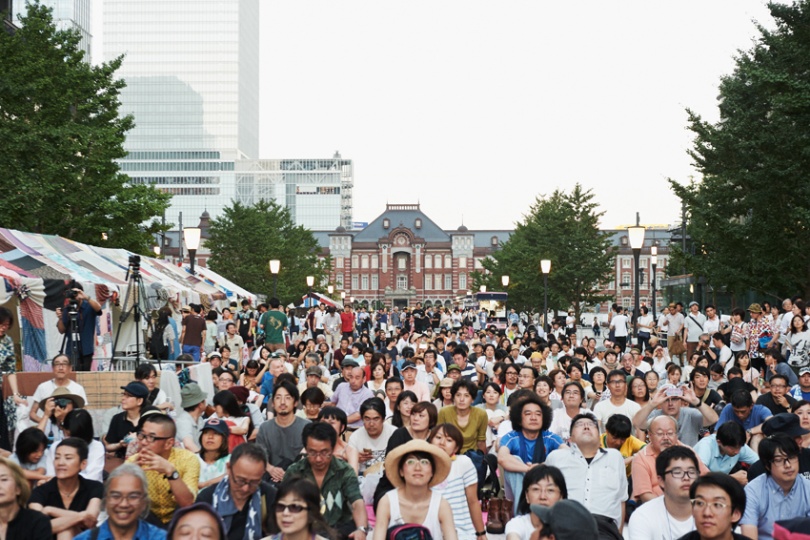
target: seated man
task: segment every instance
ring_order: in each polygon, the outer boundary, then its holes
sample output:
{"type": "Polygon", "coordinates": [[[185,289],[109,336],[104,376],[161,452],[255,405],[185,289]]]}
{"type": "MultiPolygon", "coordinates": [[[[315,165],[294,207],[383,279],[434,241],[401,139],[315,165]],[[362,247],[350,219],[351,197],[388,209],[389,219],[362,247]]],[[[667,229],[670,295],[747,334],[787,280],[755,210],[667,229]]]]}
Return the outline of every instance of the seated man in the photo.
{"type": "Polygon", "coordinates": [[[622,455],[624,459],[626,468],[627,476],[630,477],[632,460],[633,456],[645,447],[646,443],[632,435],[632,424],[629,418],[621,414],[615,414],[609,418],[605,427],[606,432],[601,439],[601,448],[612,448],[619,451],[622,455]]]}
{"type": "MultiPolygon", "coordinates": [[[[673,446],[685,446],[678,440],[676,420],[668,416],[658,416],[649,423],[648,434],[650,443],[633,457],[631,469],[632,483],[632,497],[643,503],[662,495],[663,491],[657,480],[657,474],[655,466],[655,460],[662,451],[673,446]]],[[[697,460],[701,474],[709,473],[703,462],[697,460]]]]}
{"type": "Polygon", "coordinates": [[[273,483],[279,483],[283,478],[286,470],[298,457],[302,450],[301,435],[309,420],[296,416],[295,411],[299,397],[297,387],[291,382],[282,379],[275,388],[272,399],[272,406],[275,411],[275,417],[265,422],[260,426],[256,440],[266,453],[268,463],[267,471],[273,483]]]}
{"type": "MultiPolygon", "coordinates": [[[[810,481],[810,449],[801,447],[803,439],[810,431],[801,427],[800,419],[796,414],[790,413],[785,413],[773,416],[762,424],[762,433],[766,438],[776,433],[781,433],[793,438],[800,447],[799,460],[799,473],[810,481]]],[[[751,466],[748,471],[748,480],[749,482],[761,475],[765,474],[765,470],[764,463],[760,460],[751,466]]]]}
{"type": "Polygon", "coordinates": [[[799,445],[788,434],[776,433],[762,440],[759,447],[759,455],[767,473],[751,481],[745,488],[747,502],[741,522],[742,533],[750,538],[760,540],[772,540],[774,521],[809,516],[810,512],[810,481],[799,474],[799,445]]]}
{"type": "Polygon", "coordinates": [[[382,464],[385,458],[388,441],[397,428],[391,424],[384,422],[385,416],[385,404],[381,398],[375,397],[367,400],[359,407],[363,426],[352,434],[347,445],[356,450],[359,458],[359,474],[363,475],[382,472],[382,464]]]}
{"type": "Polygon", "coordinates": [[[276,496],[276,490],[271,484],[261,481],[268,463],[263,448],[255,443],[244,443],[234,448],[226,468],[226,475],[220,482],[203,489],[198,495],[196,501],[209,503],[223,519],[228,540],[241,540],[245,538],[261,538],[268,534],[267,523],[267,512],[272,511],[276,496]]]}
{"type": "Polygon", "coordinates": [[[694,448],[696,453],[711,472],[718,472],[731,475],[740,482],[743,486],[747,484],[747,471],[737,465],[741,462],[750,466],[760,460],[758,456],[746,443],[746,437],[743,428],[735,422],[727,422],[718,429],[716,433],[702,439],[698,443],[694,448]]]}
{"type": "Polygon", "coordinates": [[[365,384],[365,370],[360,366],[351,368],[349,380],[337,386],[334,393],[330,399],[330,402],[345,412],[347,416],[349,425],[348,430],[353,431],[363,426],[360,414],[360,407],[363,402],[373,396],[373,392],[365,384]]]}
{"type": "Polygon", "coordinates": [[[345,540],[351,535],[352,540],[365,540],[369,531],[366,507],[360,491],[358,479],[351,466],[346,462],[335,457],[333,453],[337,438],[337,432],[328,424],[323,422],[307,423],[302,434],[302,440],[306,453],[306,458],[298,461],[289,467],[285,474],[285,479],[298,475],[302,476],[314,482],[319,488],[324,505],[323,516],[328,525],[337,530],[341,539],[345,540]]]}
{"type": "Polygon", "coordinates": [[[691,447],[698,443],[700,430],[717,422],[718,416],[712,407],[697,398],[692,389],[687,386],[676,387],[668,383],[657,390],[648,402],[633,417],[634,426],[638,429],[644,429],[649,421],[661,415],[668,415],[677,421],[678,439],[684,444],[691,447]]]}
{"type": "Polygon", "coordinates": [[[70,394],[77,395],[83,398],[85,408],[89,405],[84,388],[78,383],[70,379],[69,376],[72,371],[68,355],[60,354],[53,358],[52,365],[54,378],[39,384],[33,395],[33,402],[29,414],[30,420],[37,424],[41,421],[42,417],[40,413],[45,408],[38,405],[43,402],[52,395],[57,387],[65,387],[70,394]]]}
{"type": "Polygon", "coordinates": [[[755,405],[749,392],[741,390],[733,393],[729,402],[723,409],[720,414],[715,428],[718,429],[725,423],[729,421],[734,421],[740,425],[745,429],[749,446],[755,450],[762,437],[762,423],[773,415],[764,405],[755,405]]]}
{"type": "Polygon", "coordinates": [[[154,413],[142,417],[137,434],[139,445],[139,452],[129,458],[127,462],[138,464],[144,471],[148,482],[148,491],[151,502],[151,512],[160,523],[167,525],[171,519],[176,509],[193,504],[198,489],[199,481],[200,464],[198,456],[187,450],[174,447],[176,431],[176,427],[172,418],[161,413],[154,413]]]}
{"type": "Polygon", "coordinates": [[[788,394],[788,380],[786,376],[779,374],[774,374],[770,380],[770,392],[760,395],[756,401],[756,404],[763,405],[768,408],[773,415],[791,412],[792,408],[796,401],[792,396],[788,394]]]}
{"type": "Polygon", "coordinates": [[[719,385],[716,389],[717,393],[726,401],[730,400],[731,395],[740,390],[748,391],[754,400],[758,394],[756,387],[743,379],[743,373],[741,368],[735,366],[730,368],[727,374],[729,380],[719,385]]]}
{"type": "Polygon", "coordinates": [[[791,388],[790,393],[791,397],[798,401],[803,400],[810,401],[810,366],[799,368],[798,384],[797,384],[791,388]]]}
{"type": "Polygon", "coordinates": [[[678,540],[746,540],[747,537],[733,532],[746,509],[746,495],[741,485],[729,476],[719,473],[710,473],[696,479],[690,488],[690,496],[692,504],[692,515],[694,519],[696,530],[683,536],[678,540]]]}
{"type": "Polygon", "coordinates": [[[141,518],[148,509],[149,501],[147,491],[147,480],[141,468],[134,464],[125,463],[113,470],[108,477],[104,491],[104,500],[107,519],[94,530],[88,530],[77,536],[75,540],[91,540],[95,538],[102,540],[126,538],[149,540],[161,540],[165,538],[166,532],[141,518]]]}

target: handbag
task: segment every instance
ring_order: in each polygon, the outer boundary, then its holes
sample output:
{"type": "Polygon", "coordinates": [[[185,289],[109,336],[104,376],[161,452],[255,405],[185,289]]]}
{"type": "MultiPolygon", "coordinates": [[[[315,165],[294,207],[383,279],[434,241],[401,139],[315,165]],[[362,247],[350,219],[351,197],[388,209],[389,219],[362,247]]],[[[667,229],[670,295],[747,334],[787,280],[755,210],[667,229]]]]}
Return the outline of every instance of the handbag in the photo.
{"type": "Polygon", "coordinates": [[[670,354],[676,356],[682,354],[686,351],[686,348],[681,335],[677,334],[672,337],[670,342],[668,345],[668,350],[670,354]]]}

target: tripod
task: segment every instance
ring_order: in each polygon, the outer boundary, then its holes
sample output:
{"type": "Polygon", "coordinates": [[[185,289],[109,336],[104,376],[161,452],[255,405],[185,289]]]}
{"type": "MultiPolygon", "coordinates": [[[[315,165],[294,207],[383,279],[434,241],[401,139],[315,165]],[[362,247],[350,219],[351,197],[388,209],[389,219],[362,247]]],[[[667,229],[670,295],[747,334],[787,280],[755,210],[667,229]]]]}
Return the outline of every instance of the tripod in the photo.
{"type": "Polygon", "coordinates": [[[75,300],[71,300],[68,306],[69,328],[69,333],[71,344],[69,355],[69,359],[73,370],[78,371],[81,369],[80,360],[81,355],[80,342],[81,337],[80,334],[78,320],[78,312],[79,306],[75,300]]]}
{"type": "MultiPolygon", "coordinates": [[[[140,255],[133,255],[129,257],[129,265],[126,277],[128,284],[127,292],[122,305],[123,310],[119,319],[119,324],[116,334],[113,346],[113,367],[116,362],[115,354],[117,349],[117,345],[123,325],[132,315],[135,323],[135,349],[136,367],[140,363],[141,355],[141,334],[140,323],[142,317],[150,321],[141,304],[147,298],[140,271],[140,255]]],[[[158,359],[158,363],[161,370],[160,358],[158,359]]]]}

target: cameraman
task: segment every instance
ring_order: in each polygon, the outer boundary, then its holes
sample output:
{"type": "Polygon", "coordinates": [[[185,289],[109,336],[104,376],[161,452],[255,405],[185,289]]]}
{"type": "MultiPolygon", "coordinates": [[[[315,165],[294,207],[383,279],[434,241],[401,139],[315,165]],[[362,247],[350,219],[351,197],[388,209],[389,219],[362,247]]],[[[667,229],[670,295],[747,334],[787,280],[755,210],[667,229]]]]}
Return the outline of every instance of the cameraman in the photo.
{"type": "MultiPolygon", "coordinates": [[[[97,317],[103,313],[100,303],[94,299],[90,298],[84,293],[83,286],[79,283],[74,281],[71,288],[66,291],[67,304],[76,302],[79,340],[79,355],[76,361],[75,370],[80,371],[90,371],[94,353],[97,317]]],[[[70,357],[72,349],[72,336],[70,332],[70,309],[57,308],[55,312],[58,319],[57,328],[61,334],[68,334],[65,343],[64,354],[70,357]]]]}

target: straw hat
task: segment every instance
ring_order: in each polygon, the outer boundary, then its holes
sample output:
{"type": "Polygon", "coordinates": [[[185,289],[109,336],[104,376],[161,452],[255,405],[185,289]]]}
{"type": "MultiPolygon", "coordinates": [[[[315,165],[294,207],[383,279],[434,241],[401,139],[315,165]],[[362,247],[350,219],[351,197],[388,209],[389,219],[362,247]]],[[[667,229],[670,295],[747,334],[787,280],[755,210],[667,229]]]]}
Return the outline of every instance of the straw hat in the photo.
{"type": "MultiPolygon", "coordinates": [[[[67,387],[56,387],[49,398],[59,399],[62,398],[72,400],[75,409],[80,409],[84,407],[85,402],[84,398],[76,394],[71,393],[67,387]]],[[[43,411],[47,399],[40,403],[39,404],[39,408],[43,411]]]]}
{"type": "Polygon", "coordinates": [[[422,440],[411,440],[405,444],[397,447],[388,453],[384,465],[385,473],[392,485],[396,488],[404,487],[405,483],[399,472],[401,458],[408,454],[415,452],[424,452],[432,455],[434,463],[434,474],[427,486],[432,487],[444,481],[450,472],[451,464],[449,457],[445,452],[434,445],[422,440]]]}

